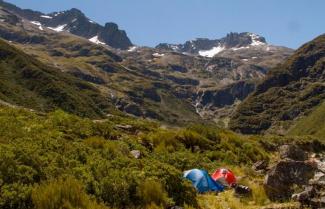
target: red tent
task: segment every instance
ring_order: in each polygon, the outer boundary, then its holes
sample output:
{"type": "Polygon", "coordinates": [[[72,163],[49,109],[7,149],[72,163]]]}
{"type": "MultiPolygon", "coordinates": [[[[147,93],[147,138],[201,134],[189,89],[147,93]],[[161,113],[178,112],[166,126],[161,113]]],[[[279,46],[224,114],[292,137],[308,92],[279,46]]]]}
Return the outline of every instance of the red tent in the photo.
{"type": "Polygon", "coordinates": [[[225,186],[231,186],[231,185],[236,183],[236,178],[234,174],[231,170],[223,168],[219,169],[218,169],[212,174],[212,178],[216,181],[224,185],[225,186]]]}

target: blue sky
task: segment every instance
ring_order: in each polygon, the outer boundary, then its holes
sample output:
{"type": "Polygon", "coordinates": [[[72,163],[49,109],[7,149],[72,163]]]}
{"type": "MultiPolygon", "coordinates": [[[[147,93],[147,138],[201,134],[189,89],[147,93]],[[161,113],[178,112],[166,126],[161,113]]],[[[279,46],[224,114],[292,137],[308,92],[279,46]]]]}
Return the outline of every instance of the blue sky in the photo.
{"type": "Polygon", "coordinates": [[[90,18],[101,24],[108,22],[116,22],[120,27],[126,31],[133,43],[139,45],[154,46],[159,43],[163,42],[174,43],[182,43],[188,40],[199,37],[206,38],[219,38],[224,36],[229,32],[253,32],[261,35],[265,37],[269,43],[296,48],[308,41],[325,32],[325,0],[6,0],[20,7],[34,9],[45,13],[62,10],[66,10],[73,7],[81,10],[90,18]]]}

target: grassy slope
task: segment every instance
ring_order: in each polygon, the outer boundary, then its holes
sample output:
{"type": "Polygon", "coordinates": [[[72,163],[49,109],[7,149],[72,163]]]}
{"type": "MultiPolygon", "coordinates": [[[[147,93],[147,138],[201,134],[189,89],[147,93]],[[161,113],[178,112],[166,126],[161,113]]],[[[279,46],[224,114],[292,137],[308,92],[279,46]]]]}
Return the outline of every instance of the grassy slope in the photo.
{"type": "Polygon", "coordinates": [[[200,118],[192,106],[189,101],[175,97],[170,90],[165,88],[163,84],[161,87],[155,87],[154,84],[158,82],[164,84],[177,85],[167,81],[142,74],[142,68],[135,68],[129,69],[122,66],[120,62],[114,61],[114,56],[109,54],[106,48],[92,44],[82,39],[64,34],[51,34],[48,38],[46,33],[46,36],[49,40],[44,44],[30,44],[26,45],[15,43],[23,51],[32,54],[44,63],[51,66],[57,65],[66,72],[71,73],[78,71],[91,76],[95,78],[99,78],[104,81],[102,84],[96,84],[96,86],[102,93],[108,97],[112,94],[116,100],[121,100],[127,103],[136,103],[144,114],[148,110],[159,115],[159,120],[169,124],[174,124],[183,125],[190,122],[200,120],[200,118]],[[144,91],[153,88],[156,90],[162,99],[161,102],[154,101],[149,98],[145,98],[144,91]],[[63,56],[52,56],[50,52],[53,50],[63,52],[63,56]],[[110,66],[112,72],[106,71],[100,66],[110,66]],[[80,51],[90,51],[85,55],[80,55],[80,51]],[[134,96],[130,96],[131,92],[134,96]]]}
{"type": "Polygon", "coordinates": [[[108,107],[107,101],[103,98],[98,90],[91,85],[87,83],[60,71],[60,70],[46,65],[28,55],[14,47],[8,44],[4,41],[0,40],[0,70],[1,68],[0,74],[1,78],[0,83],[0,99],[4,100],[10,103],[42,111],[48,111],[55,108],[60,108],[66,111],[74,113],[82,116],[95,117],[103,114],[102,110],[108,107]]]}
{"type": "Polygon", "coordinates": [[[302,118],[298,120],[296,124],[290,129],[289,134],[292,135],[313,135],[319,137],[325,138],[325,103],[323,103],[320,105],[313,111],[307,116],[302,118]]]}
{"type": "Polygon", "coordinates": [[[243,133],[259,133],[269,129],[273,129],[280,132],[284,132],[291,124],[292,120],[305,112],[307,112],[325,100],[325,76],[324,72],[325,66],[325,34],[304,45],[292,56],[283,64],[270,71],[264,81],[258,85],[257,90],[240,105],[230,122],[230,126],[233,130],[237,130],[243,133]]]}

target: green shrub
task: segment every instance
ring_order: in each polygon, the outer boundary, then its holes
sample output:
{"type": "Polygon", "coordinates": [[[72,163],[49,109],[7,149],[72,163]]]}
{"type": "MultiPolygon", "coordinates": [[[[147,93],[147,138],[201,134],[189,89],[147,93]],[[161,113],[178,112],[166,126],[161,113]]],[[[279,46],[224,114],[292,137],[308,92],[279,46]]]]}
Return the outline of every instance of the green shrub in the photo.
{"type": "Polygon", "coordinates": [[[99,181],[99,190],[97,195],[102,200],[108,205],[112,207],[119,208],[129,208],[139,203],[138,197],[136,195],[136,189],[138,184],[135,178],[133,178],[132,174],[124,173],[118,170],[113,170],[113,169],[109,171],[108,175],[99,181]]]}
{"type": "Polygon", "coordinates": [[[185,145],[186,148],[194,150],[195,146],[197,146],[201,149],[207,149],[211,148],[214,144],[213,142],[208,140],[208,139],[194,131],[190,130],[183,130],[177,135],[176,139],[185,145]]]}
{"type": "Polygon", "coordinates": [[[11,209],[25,209],[32,208],[33,205],[30,196],[32,191],[32,187],[31,186],[18,183],[15,183],[11,184],[6,184],[1,186],[0,189],[0,208],[11,209]]]}
{"type": "Polygon", "coordinates": [[[68,114],[60,110],[55,111],[49,114],[49,118],[47,121],[47,125],[53,128],[56,128],[66,135],[64,136],[71,138],[71,139],[78,138],[86,138],[95,135],[94,130],[94,124],[91,120],[87,119],[82,119],[74,115],[70,114],[68,114]]]}
{"type": "Polygon", "coordinates": [[[151,133],[142,140],[147,141],[151,141],[156,149],[154,149],[158,152],[173,152],[178,150],[181,149],[182,145],[180,143],[176,138],[177,133],[173,131],[170,131],[160,130],[154,133],[151,133]]]}
{"type": "MultiPolygon", "coordinates": [[[[6,108],[0,110],[0,120],[3,124],[0,128],[0,200],[0,208],[11,209],[33,209],[33,202],[37,208],[49,208],[53,207],[72,208],[100,209],[105,208],[104,204],[113,208],[156,208],[167,207],[173,204],[186,207],[198,208],[198,196],[191,183],[183,178],[183,171],[194,168],[201,168],[212,171],[222,166],[229,167],[238,174],[235,168],[250,168],[252,163],[258,160],[267,160],[272,154],[272,147],[276,147],[284,143],[296,142],[299,146],[321,151],[325,144],[310,137],[298,137],[242,136],[229,131],[199,125],[186,128],[170,129],[162,129],[147,121],[142,121],[136,126],[137,119],[119,117],[113,117],[106,121],[95,122],[59,111],[45,115],[41,115],[24,110],[6,108]],[[135,159],[129,152],[134,149],[141,150],[141,159],[135,159]],[[117,128],[117,124],[132,124],[132,131],[117,128]]],[[[258,202],[262,203],[264,199],[257,196],[258,202]]],[[[248,176],[253,176],[248,171],[248,176]]]]}
{"type": "Polygon", "coordinates": [[[83,209],[100,208],[104,208],[104,206],[99,205],[95,202],[90,199],[90,198],[85,192],[82,185],[75,178],[71,177],[65,178],[59,178],[58,180],[54,180],[42,183],[41,185],[37,186],[33,189],[32,195],[32,199],[36,209],[70,209],[83,209]]]}
{"type": "Polygon", "coordinates": [[[146,205],[150,205],[154,204],[158,206],[163,206],[164,208],[168,205],[170,205],[171,201],[168,197],[168,195],[162,185],[158,180],[150,179],[148,179],[143,182],[141,182],[137,188],[137,194],[140,199],[142,204],[146,205]]]}
{"type": "Polygon", "coordinates": [[[216,143],[219,143],[220,141],[220,129],[217,127],[206,125],[197,124],[189,127],[186,129],[194,131],[210,140],[216,143]]]}
{"type": "Polygon", "coordinates": [[[192,185],[183,178],[182,172],[178,170],[174,167],[170,165],[156,161],[148,161],[144,164],[147,165],[142,169],[145,173],[146,178],[156,178],[164,185],[169,197],[172,198],[173,202],[177,205],[181,205],[186,204],[194,206],[197,206],[196,196],[196,192],[192,185]]]}
{"type": "Polygon", "coordinates": [[[95,149],[102,149],[104,148],[106,144],[106,140],[104,138],[98,137],[91,137],[86,139],[85,138],[84,143],[91,147],[95,149]]]}

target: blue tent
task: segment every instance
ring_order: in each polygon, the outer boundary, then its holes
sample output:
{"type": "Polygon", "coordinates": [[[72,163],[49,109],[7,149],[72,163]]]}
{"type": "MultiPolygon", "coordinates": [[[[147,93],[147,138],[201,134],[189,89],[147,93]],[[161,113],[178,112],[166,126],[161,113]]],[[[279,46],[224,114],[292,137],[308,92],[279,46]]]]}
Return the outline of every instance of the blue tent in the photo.
{"type": "Polygon", "coordinates": [[[193,169],[184,172],[184,178],[188,179],[192,182],[193,186],[197,189],[198,192],[202,193],[210,191],[223,191],[224,187],[220,184],[213,180],[210,176],[207,171],[198,169],[193,169]]]}

